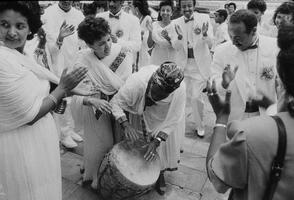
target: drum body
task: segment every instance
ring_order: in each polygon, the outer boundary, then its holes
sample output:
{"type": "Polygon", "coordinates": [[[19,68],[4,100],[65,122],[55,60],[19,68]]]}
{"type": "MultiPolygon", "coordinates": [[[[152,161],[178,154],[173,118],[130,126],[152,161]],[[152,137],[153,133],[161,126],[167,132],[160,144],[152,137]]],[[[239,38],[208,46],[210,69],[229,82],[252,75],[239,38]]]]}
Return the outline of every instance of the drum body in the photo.
{"type": "Polygon", "coordinates": [[[156,182],[159,176],[160,172],[160,162],[159,157],[160,156],[156,155],[156,159],[151,162],[147,162],[144,158],[144,155],[147,149],[146,146],[147,143],[142,140],[140,140],[133,143],[123,141],[115,145],[110,152],[106,154],[103,160],[99,169],[98,176],[98,191],[105,199],[110,200],[116,200],[129,199],[136,196],[141,195],[149,191],[156,182]]]}

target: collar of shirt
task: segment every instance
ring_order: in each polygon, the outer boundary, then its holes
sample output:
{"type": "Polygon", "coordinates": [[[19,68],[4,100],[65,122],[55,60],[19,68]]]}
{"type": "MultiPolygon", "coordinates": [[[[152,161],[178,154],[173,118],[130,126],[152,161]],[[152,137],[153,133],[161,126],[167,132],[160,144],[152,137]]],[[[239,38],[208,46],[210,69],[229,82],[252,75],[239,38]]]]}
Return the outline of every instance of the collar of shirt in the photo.
{"type": "Polygon", "coordinates": [[[184,19],[185,24],[186,23],[194,21],[194,16],[192,15],[188,20],[185,16],[184,19]]]}
{"type": "Polygon", "coordinates": [[[112,18],[119,19],[122,13],[122,10],[119,11],[119,12],[114,15],[113,13],[109,12],[109,18],[112,18]]]}
{"type": "Polygon", "coordinates": [[[259,44],[259,37],[257,36],[256,40],[252,43],[253,44],[244,50],[244,51],[252,49],[257,49],[259,44]]]}

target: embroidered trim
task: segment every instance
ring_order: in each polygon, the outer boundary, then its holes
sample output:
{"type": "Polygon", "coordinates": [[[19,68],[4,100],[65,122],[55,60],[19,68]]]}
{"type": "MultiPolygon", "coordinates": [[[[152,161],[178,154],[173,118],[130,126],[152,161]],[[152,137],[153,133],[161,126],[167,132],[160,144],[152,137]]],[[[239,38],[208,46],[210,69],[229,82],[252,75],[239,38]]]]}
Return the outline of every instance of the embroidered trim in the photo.
{"type": "Polygon", "coordinates": [[[126,51],[121,51],[114,61],[112,63],[109,68],[114,72],[115,72],[122,63],[126,57],[126,51]]]}

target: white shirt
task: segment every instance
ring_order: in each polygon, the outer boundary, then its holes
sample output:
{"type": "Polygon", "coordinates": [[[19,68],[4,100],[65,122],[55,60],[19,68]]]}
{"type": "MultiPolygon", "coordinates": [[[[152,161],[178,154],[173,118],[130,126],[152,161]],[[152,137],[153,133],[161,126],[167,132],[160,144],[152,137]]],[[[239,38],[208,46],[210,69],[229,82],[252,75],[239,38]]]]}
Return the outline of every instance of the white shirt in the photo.
{"type": "MultiPolygon", "coordinates": [[[[57,39],[59,34],[60,28],[63,22],[66,21],[67,24],[72,25],[77,29],[78,26],[84,18],[82,12],[78,10],[73,7],[67,12],[65,12],[59,7],[58,2],[46,9],[42,19],[44,24],[43,26],[46,34],[48,45],[55,45],[57,39]]],[[[60,51],[60,55],[58,63],[61,68],[66,67],[71,69],[77,56],[78,51],[82,44],[82,42],[78,38],[76,30],[75,33],[65,38],[61,47],[60,51]]]]}
{"type": "Polygon", "coordinates": [[[230,38],[228,32],[228,26],[226,22],[223,22],[221,25],[220,23],[216,29],[214,40],[213,46],[211,50],[213,52],[216,46],[218,46],[220,44],[230,40],[230,38]]]}
{"type": "Polygon", "coordinates": [[[118,19],[110,17],[109,16],[110,12],[109,11],[101,13],[98,13],[96,17],[101,17],[108,21],[111,29],[111,33],[115,36],[118,31],[122,31],[122,34],[118,39],[117,43],[121,45],[123,47],[128,49],[134,53],[138,52],[140,50],[141,46],[141,30],[140,26],[139,19],[133,15],[127,13],[121,10],[120,12],[116,14],[120,18],[118,19]]]}

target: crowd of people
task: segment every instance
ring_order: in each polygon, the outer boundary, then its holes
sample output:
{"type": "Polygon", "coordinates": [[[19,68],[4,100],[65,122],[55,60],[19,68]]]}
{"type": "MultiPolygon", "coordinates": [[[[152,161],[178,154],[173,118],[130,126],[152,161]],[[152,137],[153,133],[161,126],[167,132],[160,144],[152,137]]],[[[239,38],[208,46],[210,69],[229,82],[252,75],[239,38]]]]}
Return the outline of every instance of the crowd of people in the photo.
{"type": "Polygon", "coordinates": [[[207,98],[212,106],[216,118],[206,163],[208,177],[218,192],[225,192],[231,188],[230,199],[292,199],[294,195],[291,185],[294,181],[293,165],[294,119],[294,84],[292,78],[294,74],[294,1],[285,1],[277,7],[272,17],[272,24],[263,22],[262,17],[267,8],[265,0],[249,0],[246,9],[240,9],[232,2],[214,12],[215,28],[209,15],[195,11],[196,0],[178,0],[178,5],[181,9],[181,16],[173,17],[175,6],[171,0],[160,1],[157,21],[151,18],[147,0],[133,0],[129,12],[123,10],[124,0],[97,1],[83,6],[83,12],[73,6],[73,1],[60,1],[44,9],[35,1],[6,1],[0,3],[0,161],[0,199],[17,200],[62,200],[59,142],[68,148],[76,148],[79,142],[84,141],[83,150],[84,165],[81,169],[83,184],[90,184],[93,189],[98,189],[99,167],[105,155],[116,144],[124,140],[133,142],[143,138],[147,144],[144,158],[150,163],[159,155],[161,171],[155,186],[157,192],[163,196],[166,186],[163,173],[178,170],[188,110],[191,109],[195,132],[200,137],[205,136],[204,106],[207,98]],[[287,136],[285,154],[282,165],[271,166],[280,149],[281,129],[287,136]],[[270,175],[277,168],[282,171],[279,182],[273,187],[267,187],[273,181],[270,175]]]}

